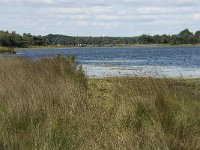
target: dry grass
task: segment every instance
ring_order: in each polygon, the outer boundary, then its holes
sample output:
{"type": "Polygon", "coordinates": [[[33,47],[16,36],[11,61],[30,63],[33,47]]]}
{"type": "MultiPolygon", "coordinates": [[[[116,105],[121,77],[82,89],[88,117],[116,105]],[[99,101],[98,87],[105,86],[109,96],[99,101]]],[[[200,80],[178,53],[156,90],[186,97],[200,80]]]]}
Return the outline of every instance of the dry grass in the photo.
{"type": "Polygon", "coordinates": [[[0,104],[0,147],[7,149],[52,149],[61,147],[72,148],[75,144],[75,139],[79,140],[75,133],[78,132],[76,123],[79,118],[79,113],[83,112],[86,105],[85,101],[87,101],[85,76],[81,70],[77,70],[73,57],[66,59],[62,57],[51,58],[33,62],[24,59],[16,58],[0,58],[0,104]]]}
{"type": "Polygon", "coordinates": [[[101,134],[101,143],[105,143],[104,146],[107,149],[158,149],[162,150],[166,149],[175,150],[196,150],[200,149],[200,88],[198,84],[193,84],[197,81],[190,81],[190,83],[186,80],[164,79],[142,78],[116,78],[114,79],[94,80],[90,81],[93,93],[93,103],[98,109],[100,106],[99,112],[96,112],[96,116],[94,116],[103,126],[105,128],[101,134]]]}
{"type": "Polygon", "coordinates": [[[7,47],[1,47],[0,45],[0,54],[16,54],[15,50],[13,49],[15,48],[7,47]]]}
{"type": "Polygon", "coordinates": [[[81,68],[76,70],[77,64],[74,57],[67,58],[59,57],[34,61],[18,58],[0,58],[0,149],[61,149],[123,149],[139,149],[144,150],[148,149],[163,150],[196,150],[200,149],[200,87],[196,80],[155,79],[149,78],[126,78],[94,79],[87,81],[81,68]]]}

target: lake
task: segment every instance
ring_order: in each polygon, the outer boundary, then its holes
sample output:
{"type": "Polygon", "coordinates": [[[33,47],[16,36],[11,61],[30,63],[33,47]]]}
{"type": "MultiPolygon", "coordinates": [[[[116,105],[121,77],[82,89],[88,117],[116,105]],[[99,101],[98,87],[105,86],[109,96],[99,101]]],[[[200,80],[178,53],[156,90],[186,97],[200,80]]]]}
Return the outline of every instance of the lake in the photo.
{"type": "Polygon", "coordinates": [[[17,56],[26,57],[32,59],[36,59],[46,57],[50,57],[60,55],[66,56],[71,54],[75,55],[77,59],[83,67],[86,73],[90,77],[96,77],[121,76],[142,76],[165,77],[163,76],[170,77],[200,78],[200,47],[196,46],[192,46],[190,47],[142,47],[120,48],[62,48],[56,49],[56,48],[36,50],[17,50],[17,56]]]}

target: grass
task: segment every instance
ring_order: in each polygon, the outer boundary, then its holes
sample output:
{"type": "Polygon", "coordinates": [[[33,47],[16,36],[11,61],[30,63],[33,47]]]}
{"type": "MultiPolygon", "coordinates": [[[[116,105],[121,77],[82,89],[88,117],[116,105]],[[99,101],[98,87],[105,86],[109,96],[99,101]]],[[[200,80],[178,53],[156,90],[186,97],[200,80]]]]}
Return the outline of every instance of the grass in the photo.
{"type": "Polygon", "coordinates": [[[0,149],[50,149],[54,150],[59,149],[121,149],[139,149],[144,150],[148,149],[155,150],[200,150],[200,85],[198,80],[172,79],[161,79],[132,77],[97,79],[87,79],[73,56],[66,58],[59,56],[54,58],[49,58],[33,61],[20,58],[0,58],[0,126],[0,149]]]}
{"type": "Polygon", "coordinates": [[[15,50],[13,49],[15,48],[7,47],[1,47],[0,45],[0,54],[16,54],[15,50]]]}

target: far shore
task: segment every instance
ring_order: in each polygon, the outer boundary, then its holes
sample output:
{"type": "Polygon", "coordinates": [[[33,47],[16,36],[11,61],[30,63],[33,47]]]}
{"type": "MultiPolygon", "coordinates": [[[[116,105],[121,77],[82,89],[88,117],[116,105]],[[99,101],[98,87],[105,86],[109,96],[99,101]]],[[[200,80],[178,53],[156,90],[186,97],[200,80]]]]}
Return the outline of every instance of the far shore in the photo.
{"type": "Polygon", "coordinates": [[[200,44],[179,44],[175,45],[169,44],[134,44],[130,45],[122,44],[124,45],[119,44],[121,45],[101,45],[103,46],[95,45],[82,46],[69,46],[63,45],[55,46],[57,45],[53,46],[49,45],[50,46],[35,46],[24,48],[15,48],[15,50],[38,50],[45,49],[58,48],[56,49],[63,48],[119,48],[136,47],[183,47],[196,46],[200,46],[200,44]]]}

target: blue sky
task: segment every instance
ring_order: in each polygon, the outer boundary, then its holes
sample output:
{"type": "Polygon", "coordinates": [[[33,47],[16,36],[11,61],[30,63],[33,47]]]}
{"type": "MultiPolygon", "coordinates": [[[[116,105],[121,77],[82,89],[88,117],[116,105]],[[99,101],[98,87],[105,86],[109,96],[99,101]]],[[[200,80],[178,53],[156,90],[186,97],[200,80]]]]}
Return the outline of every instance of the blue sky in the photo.
{"type": "Polygon", "coordinates": [[[18,33],[30,33],[38,35],[43,35],[51,33],[56,34],[62,34],[80,36],[134,36],[144,34],[175,34],[184,29],[187,28],[194,32],[200,29],[200,0],[0,0],[0,30],[16,31],[18,33]]]}

